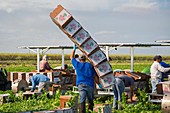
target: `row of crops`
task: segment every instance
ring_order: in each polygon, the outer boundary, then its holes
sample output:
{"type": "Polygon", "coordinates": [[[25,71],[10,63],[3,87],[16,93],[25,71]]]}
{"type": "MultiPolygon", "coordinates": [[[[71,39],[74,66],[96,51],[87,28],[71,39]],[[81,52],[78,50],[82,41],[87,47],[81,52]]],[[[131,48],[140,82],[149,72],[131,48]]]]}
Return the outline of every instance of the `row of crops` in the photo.
{"type": "MultiPolygon", "coordinates": [[[[32,70],[36,70],[37,60],[36,61],[37,57],[36,54],[30,54],[32,53],[27,54],[11,53],[0,53],[0,67],[6,68],[8,72],[15,71],[23,71],[28,72],[32,70]]],[[[113,69],[130,69],[130,56],[128,55],[110,55],[110,59],[111,59],[110,63],[111,63],[113,69]]],[[[137,71],[141,71],[146,67],[151,65],[153,61],[153,56],[146,56],[136,55],[134,59],[134,70],[137,71]]],[[[55,68],[53,67],[61,66],[61,55],[59,54],[48,54],[49,58],[49,62],[51,66],[51,67],[55,68]]],[[[72,66],[70,62],[69,54],[66,54],[65,57],[65,63],[69,65],[70,68],[72,68],[72,66]]],[[[164,61],[167,62],[170,60],[170,57],[168,56],[163,56],[164,61]]]]}
{"type": "MultiPolygon", "coordinates": [[[[36,60],[37,57],[36,54],[29,53],[25,54],[27,53],[0,53],[0,61],[9,60],[36,60]]],[[[130,58],[130,55],[125,55],[111,54],[110,57],[113,60],[130,60],[131,56],[130,58]]],[[[139,60],[147,61],[151,61],[153,60],[153,56],[151,55],[135,55],[134,58],[134,60],[138,60],[141,61],[139,60]]],[[[50,60],[61,60],[61,54],[46,54],[48,55],[50,60]]],[[[69,54],[65,54],[65,60],[70,60],[70,56],[69,54]]],[[[170,60],[170,56],[163,56],[163,59],[166,60],[170,60]]],[[[39,56],[42,57],[42,55],[39,56]]]]}
{"type": "MultiPolygon", "coordinates": [[[[58,109],[60,106],[60,101],[61,91],[59,90],[57,90],[55,95],[53,95],[49,97],[48,98],[47,93],[42,94],[44,95],[38,96],[34,96],[30,98],[27,99],[23,98],[22,93],[23,92],[19,92],[19,94],[16,98],[15,94],[12,93],[12,91],[0,92],[0,94],[9,93],[10,95],[7,100],[7,102],[0,105],[0,112],[4,113],[5,112],[15,113],[19,112],[34,111],[54,110],[58,109]]],[[[122,108],[123,109],[119,110],[112,109],[112,112],[117,113],[157,113],[161,113],[161,106],[157,104],[158,105],[149,102],[147,101],[148,99],[148,95],[144,92],[146,91],[140,91],[139,89],[138,94],[138,102],[137,100],[136,104],[128,104],[126,100],[126,96],[124,95],[123,94],[122,101],[123,102],[119,102],[122,108]]],[[[97,105],[101,105],[109,104],[110,106],[111,107],[113,103],[113,97],[99,97],[94,100],[94,105],[95,103],[94,109],[97,105]]],[[[77,98],[78,94],[71,92],[73,91],[69,91],[64,95],[72,95],[73,97],[73,99],[68,102],[66,106],[66,107],[71,108],[75,106],[74,101],[77,98]]],[[[93,111],[93,113],[98,113],[100,110],[101,112],[102,107],[99,107],[97,112],[93,111]]]]}
{"type": "MultiPolygon", "coordinates": [[[[13,112],[32,111],[53,110],[58,109],[60,104],[60,100],[59,98],[62,92],[58,91],[57,91],[55,96],[50,96],[50,98],[47,98],[46,94],[43,95],[37,98],[37,97],[30,98],[27,100],[22,97],[22,92],[20,92],[19,96],[15,97],[13,93],[10,91],[6,92],[0,92],[1,93],[10,93],[10,97],[8,101],[0,106],[0,112],[13,112]]],[[[29,72],[36,69],[36,58],[37,58],[35,54],[11,54],[4,53],[0,54],[0,67],[5,68],[6,68],[8,72],[16,71],[21,72],[29,72]]],[[[161,109],[160,105],[156,105],[147,101],[148,100],[148,96],[146,92],[144,91],[139,91],[137,97],[138,95],[138,99],[136,104],[127,104],[125,96],[123,96],[123,101],[120,103],[123,109],[123,112],[130,113],[160,113],[161,109]]],[[[112,68],[115,69],[130,69],[130,56],[126,55],[110,55],[112,68]]],[[[141,71],[146,67],[151,65],[153,61],[152,58],[154,56],[135,56],[134,70],[137,71],[141,71]]],[[[52,67],[61,66],[61,55],[57,54],[48,54],[49,58],[49,62],[52,67]]],[[[95,105],[100,104],[111,104],[112,106],[113,98],[114,97],[105,98],[107,97],[100,97],[95,99],[95,105]]],[[[72,66],[69,59],[69,55],[65,55],[65,63],[67,63],[68,64],[71,69],[73,67],[72,66]]],[[[163,57],[165,61],[169,61],[170,57],[166,56],[163,56],[163,57]]],[[[122,113],[122,110],[114,110],[113,108],[113,112],[118,113],[122,113]]],[[[70,103],[72,102],[68,103],[68,107],[71,107],[72,103],[70,103]]],[[[70,94],[74,95],[70,90],[68,94],[70,94]]]]}

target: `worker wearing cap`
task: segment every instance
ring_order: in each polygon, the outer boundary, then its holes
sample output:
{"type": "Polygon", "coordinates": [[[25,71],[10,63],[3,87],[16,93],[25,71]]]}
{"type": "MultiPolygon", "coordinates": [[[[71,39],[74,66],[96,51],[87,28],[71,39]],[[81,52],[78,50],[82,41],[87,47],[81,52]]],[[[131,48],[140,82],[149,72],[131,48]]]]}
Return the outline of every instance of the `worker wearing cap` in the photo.
{"type": "Polygon", "coordinates": [[[152,89],[152,93],[157,93],[157,91],[156,88],[157,90],[156,86],[160,81],[161,83],[162,73],[163,72],[165,72],[170,71],[170,68],[165,68],[162,66],[161,66],[160,62],[162,61],[162,57],[159,55],[155,55],[157,56],[154,56],[153,60],[154,60],[153,64],[152,64],[150,69],[151,75],[151,81],[152,89]]]}
{"type": "Polygon", "coordinates": [[[79,61],[76,60],[76,58],[74,58],[74,55],[77,47],[76,46],[75,44],[74,47],[74,48],[72,52],[70,57],[72,64],[73,65],[75,69],[77,74],[76,79],[76,84],[78,87],[79,94],[80,96],[80,111],[78,112],[82,113],[86,113],[85,103],[86,101],[86,97],[88,100],[88,107],[89,111],[93,111],[93,107],[94,105],[93,101],[94,97],[94,80],[95,80],[97,84],[98,84],[100,88],[102,88],[101,83],[100,85],[98,77],[95,71],[93,66],[90,63],[86,62],[86,56],[84,55],[80,55],[79,57],[79,61]]]}
{"type": "MultiPolygon", "coordinates": [[[[120,69],[116,69],[115,71],[114,69],[114,73],[115,79],[119,89],[120,100],[121,102],[121,97],[123,92],[124,92],[125,87],[130,87],[130,101],[133,102],[133,98],[132,100],[133,94],[134,82],[133,78],[126,75],[125,73],[126,72],[120,69]]],[[[118,99],[118,92],[115,87],[115,85],[113,85],[114,89],[113,92],[114,90],[114,97],[113,108],[117,109],[118,105],[117,103],[118,99]]]]}

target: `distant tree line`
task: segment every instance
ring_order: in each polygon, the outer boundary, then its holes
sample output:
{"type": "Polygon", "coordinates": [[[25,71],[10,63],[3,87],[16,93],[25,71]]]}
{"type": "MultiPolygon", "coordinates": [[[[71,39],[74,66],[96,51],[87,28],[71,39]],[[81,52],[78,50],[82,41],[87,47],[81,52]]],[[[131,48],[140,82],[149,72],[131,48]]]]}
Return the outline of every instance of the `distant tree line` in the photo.
{"type": "MultiPolygon", "coordinates": [[[[0,53],[0,61],[13,60],[35,60],[37,59],[37,55],[36,54],[28,53],[0,53]]],[[[130,55],[111,54],[109,57],[110,57],[110,60],[129,60],[131,59],[130,55]]],[[[147,60],[152,61],[153,59],[154,54],[153,56],[151,55],[135,55],[134,58],[134,60],[147,60]]],[[[46,54],[49,56],[49,60],[62,60],[62,58],[61,54],[46,54]]],[[[65,60],[70,60],[70,54],[65,54],[65,60]]],[[[163,60],[170,60],[170,56],[163,56],[163,60]]],[[[42,57],[42,55],[40,55],[40,60],[42,57]]]]}

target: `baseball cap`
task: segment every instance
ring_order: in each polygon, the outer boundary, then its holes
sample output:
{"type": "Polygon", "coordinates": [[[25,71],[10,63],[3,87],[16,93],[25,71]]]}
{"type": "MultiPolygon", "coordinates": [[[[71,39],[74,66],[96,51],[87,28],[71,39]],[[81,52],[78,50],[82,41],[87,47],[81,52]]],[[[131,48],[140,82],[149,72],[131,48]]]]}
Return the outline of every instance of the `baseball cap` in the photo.
{"type": "Polygon", "coordinates": [[[79,60],[86,60],[86,56],[84,55],[80,55],[79,58],[79,60]]]}
{"type": "Polygon", "coordinates": [[[163,58],[159,55],[155,55],[157,56],[154,56],[153,60],[154,58],[154,61],[158,59],[159,59],[163,58]]]}
{"type": "Polygon", "coordinates": [[[122,72],[124,70],[119,69],[115,69],[114,72],[122,72]]]}

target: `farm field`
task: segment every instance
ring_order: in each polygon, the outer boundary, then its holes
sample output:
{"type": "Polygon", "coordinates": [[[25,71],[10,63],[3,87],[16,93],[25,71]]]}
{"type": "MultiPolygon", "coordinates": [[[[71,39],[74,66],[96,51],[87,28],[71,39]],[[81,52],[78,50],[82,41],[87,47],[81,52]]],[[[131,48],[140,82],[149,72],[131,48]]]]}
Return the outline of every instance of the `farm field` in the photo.
{"type": "MultiPolygon", "coordinates": [[[[37,98],[39,99],[34,98],[28,101],[24,100],[21,98],[16,97],[18,98],[12,97],[15,101],[11,103],[4,104],[0,106],[0,112],[4,112],[11,111],[11,112],[18,111],[32,111],[46,110],[50,110],[55,109],[59,107],[59,97],[60,93],[58,91],[58,95],[49,99],[43,96],[44,97],[37,98]],[[35,102],[41,103],[39,106],[31,107],[35,102]],[[24,108],[23,104],[29,106],[25,108],[24,108]],[[19,105],[16,107],[12,107],[10,106],[15,106],[13,105],[19,105]],[[52,104],[45,104],[43,103],[48,103],[49,102],[52,104]],[[22,104],[18,104],[18,100],[20,103],[22,104]]],[[[33,70],[36,70],[36,64],[37,62],[36,57],[37,59],[36,54],[14,54],[8,53],[10,54],[4,53],[0,53],[0,68],[6,68],[8,72],[12,72],[16,71],[21,72],[29,72],[33,70]]],[[[130,113],[133,112],[154,113],[152,112],[160,113],[161,109],[160,105],[156,105],[148,102],[148,94],[143,91],[139,91],[137,96],[139,101],[135,104],[128,104],[126,103],[126,99],[121,103],[124,109],[124,112],[130,113]]],[[[110,55],[111,60],[110,62],[112,66],[113,70],[116,69],[130,69],[130,56],[128,55],[110,55]]],[[[146,67],[151,65],[153,61],[152,58],[154,56],[141,56],[139,55],[134,57],[134,70],[135,72],[139,71],[140,72],[146,67]]],[[[61,55],[57,54],[48,54],[49,58],[49,62],[52,68],[53,67],[61,66],[61,55]]],[[[69,59],[69,54],[65,54],[65,63],[69,65],[69,68],[73,68],[72,67],[71,63],[69,59]]],[[[95,105],[100,104],[106,104],[100,99],[102,98],[96,98],[95,103],[95,105]]],[[[108,103],[112,105],[113,99],[113,97],[112,97],[105,101],[107,105],[108,103]]],[[[170,59],[170,57],[168,56],[163,56],[165,62],[169,63],[170,59]]],[[[121,113],[123,111],[121,110],[114,110],[113,108],[113,112],[117,113],[121,113]]]]}
{"type": "MultiPolygon", "coordinates": [[[[6,112],[15,113],[29,113],[41,111],[52,111],[50,110],[54,111],[58,109],[60,105],[60,100],[61,92],[62,91],[58,90],[56,91],[56,95],[51,96],[47,98],[47,94],[46,93],[42,95],[37,97],[35,96],[32,97],[34,98],[30,98],[27,100],[22,96],[22,92],[19,92],[19,96],[17,98],[11,91],[1,92],[0,93],[0,94],[9,93],[10,95],[11,96],[7,99],[7,103],[0,105],[0,112],[2,113],[6,112]]],[[[129,104],[127,103],[124,95],[123,95],[121,104],[123,109],[124,110],[118,110],[112,109],[112,112],[115,113],[156,113],[161,113],[160,106],[161,105],[156,105],[147,101],[148,96],[145,92],[141,91],[139,91],[139,98],[138,103],[134,104],[129,104]]],[[[98,108],[96,110],[98,111],[94,111],[91,113],[103,113],[101,112],[100,112],[103,107],[101,106],[107,105],[112,106],[113,104],[113,97],[106,97],[108,98],[103,97],[99,97],[94,100],[94,107],[98,108]],[[96,107],[99,105],[101,107],[96,107]],[[106,101],[102,101],[105,100],[106,98],[106,101]]],[[[74,107],[75,103],[75,99],[77,98],[78,94],[71,91],[69,91],[64,94],[66,95],[72,95],[73,97],[73,99],[66,104],[66,107],[70,108],[74,107]]],[[[88,112],[87,108],[86,111],[88,112]]]]}
{"type": "MultiPolygon", "coordinates": [[[[17,71],[24,72],[28,72],[32,70],[36,70],[36,66],[37,62],[36,57],[37,59],[36,54],[20,54],[16,53],[10,54],[12,53],[0,53],[0,67],[2,68],[6,68],[8,72],[17,71]]],[[[128,55],[112,55],[114,54],[110,55],[111,60],[110,63],[112,66],[113,70],[116,69],[130,69],[130,56],[128,55]]],[[[146,67],[151,65],[153,61],[153,56],[149,55],[151,56],[136,55],[134,58],[134,71],[141,71],[146,67]]],[[[59,66],[61,66],[61,55],[59,54],[47,54],[49,57],[49,62],[52,68],[59,66]]],[[[69,58],[69,54],[66,54],[65,57],[65,63],[69,65],[70,68],[72,68],[72,66],[69,58]]],[[[170,56],[163,56],[163,60],[168,63],[169,63],[170,59],[170,56]]]]}

